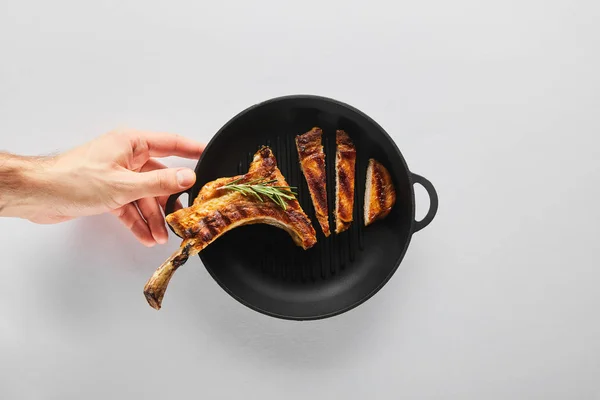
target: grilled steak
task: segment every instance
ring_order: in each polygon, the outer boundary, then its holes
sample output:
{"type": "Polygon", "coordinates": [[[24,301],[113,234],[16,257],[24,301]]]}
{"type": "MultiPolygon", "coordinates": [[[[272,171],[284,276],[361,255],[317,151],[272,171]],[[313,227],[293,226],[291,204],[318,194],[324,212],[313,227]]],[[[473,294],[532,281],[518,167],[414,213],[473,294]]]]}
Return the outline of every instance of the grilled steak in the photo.
{"type": "Polygon", "coordinates": [[[164,263],[157,269],[144,288],[144,293],[149,304],[156,309],[160,309],[162,300],[169,281],[177,268],[218,238],[230,230],[243,225],[263,223],[278,227],[286,231],[297,245],[306,250],[316,244],[315,230],[296,199],[284,199],[285,207],[272,201],[266,196],[246,194],[222,186],[233,183],[240,184],[261,181],[273,186],[288,187],[287,183],[277,166],[275,158],[270,148],[264,146],[255,155],[247,174],[229,178],[221,178],[206,184],[201,190],[191,207],[179,210],[167,216],[166,220],[176,233],[184,239],[180,248],[164,263]]]}
{"type": "Polygon", "coordinates": [[[336,157],[336,202],[335,207],[336,233],[338,234],[348,229],[353,220],[354,189],[355,183],[355,173],[356,151],[355,146],[344,130],[336,130],[336,142],[337,146],[336,157]]]}
{"type": "Polygon", "coordinates": [[[396,200],[396,194],[391,175],[387,169],[380,163],[374,159],[370,159],[367,170],[364,205],[364,223],[366,227],[377,220],[385,218],[391,212],[396,200]]]}
{"type": "Polygon", "coordinates": [[[317,219],[325,236],[328,237],[330,233],[328,210],[326,181],[325,158],[322,143],[322,129],[315,127],[309,131],[296,137],[296,145],[299,157],[300,166],[308,185],[309,190],[314,207],[317,219]]]}

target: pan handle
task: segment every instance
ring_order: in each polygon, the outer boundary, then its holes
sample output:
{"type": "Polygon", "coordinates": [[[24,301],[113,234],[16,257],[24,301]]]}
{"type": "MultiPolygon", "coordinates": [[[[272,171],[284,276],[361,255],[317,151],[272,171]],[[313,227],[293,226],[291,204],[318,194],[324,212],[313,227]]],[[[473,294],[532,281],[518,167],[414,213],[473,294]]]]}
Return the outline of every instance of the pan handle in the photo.
{"type": "Polygon", "coordinates": [[[414,221],[414,232],[417,232],[429,225],[434,218],[437,212],[438,208],[438,196],[436,191],[434,187],[429,180],[415,173],[411,173],[412,177],[413,184],[417,183],[423,186],[426,190],[429,196],[430,200],[430,206],[428,211],[425,217],[420,221],[414,221]]]}
{"type": "MultiPolygon", "coordinates": [[[[187,193],[189,197],[191,194],[190,195],[191,187],[190,189],[174,194],[173,194],[169,196],[165,206],[165,216],[169,215],[175,211],[175,205],[177,200],[182,194],[187,193]]],[[[176,235],[180,237],[173,229],[168,223],[167,225],[172,232],[176,235]]]]}

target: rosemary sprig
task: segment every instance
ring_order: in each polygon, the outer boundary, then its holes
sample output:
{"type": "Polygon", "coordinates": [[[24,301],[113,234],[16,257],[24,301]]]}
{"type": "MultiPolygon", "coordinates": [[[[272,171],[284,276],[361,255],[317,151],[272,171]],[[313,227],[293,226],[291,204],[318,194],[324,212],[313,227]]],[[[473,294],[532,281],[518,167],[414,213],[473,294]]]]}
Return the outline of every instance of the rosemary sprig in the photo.
{"type": "Polygon", "coordinates": [[[256,197],[259,201],[264,202],[263,196],[265,196],[285,210],[287,209],[286,201],[283,199],[291,200],[295,199],[296,193],[294,191],[295,187],[285,186],[276,186],[270,185],[278,181],[276,179],[268,180],[261,178],[251,180],[245,183],[238,183],[244,178],[240,178],[218,188],[218,190],[227,189],[233,190],[238,192],[245,196],[251,195],[256,197]]]}

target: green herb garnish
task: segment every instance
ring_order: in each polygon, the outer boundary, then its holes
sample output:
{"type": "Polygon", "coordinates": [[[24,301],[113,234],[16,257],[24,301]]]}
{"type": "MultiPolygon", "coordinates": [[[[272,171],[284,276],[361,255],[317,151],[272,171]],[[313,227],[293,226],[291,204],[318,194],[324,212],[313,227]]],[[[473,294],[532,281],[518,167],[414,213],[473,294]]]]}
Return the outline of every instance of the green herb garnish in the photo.
{"type": "Polygon", "coordinates": [[[295,187],[283,186],[275,186],[269,185],[278,181],[276,180],[266,180],[262,178],[252,180],[245,183],[238,183],[244,178],[240,178],[218,188],[218,190],[225,189],[235,190],[245,196],[252,195],[262,202],[264,202],[263,196],[265,196],[285,210],[287,207],[285,199],[290,200],[294,200],[297,193],[294,192],[295,187]]]}

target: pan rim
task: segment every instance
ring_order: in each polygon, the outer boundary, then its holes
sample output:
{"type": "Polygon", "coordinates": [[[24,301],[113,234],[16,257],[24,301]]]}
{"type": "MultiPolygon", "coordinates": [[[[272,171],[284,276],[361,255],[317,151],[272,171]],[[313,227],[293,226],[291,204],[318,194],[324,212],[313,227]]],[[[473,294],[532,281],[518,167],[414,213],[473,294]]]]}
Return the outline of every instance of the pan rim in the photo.
{"type": "MultiPolygon", "coordinates": [[[[282,101],[299,100],[309,100],[322,101],[334,104],[360,116],[377,128],[386,138],[400,157],[402,165],[407,172],[410,189],[411,205],[411,222],[407,239],[401,252],[389,274],[370,292],[359,300],[347,306],[331,312],[305,316],[295,316],[276,313],[251,304],[234,293],[223,283],[217,277],[206,263],[202,251],[198,254],[204,267],[219,286],[234,299],[245,306],[264,315],[284,320],[303,321],[319,320],[334,317],[352,310],[370,299],[386,285],[398,269],[406,253],[414,232],[415,222],[415,203],[414,182],[412,174],[402,153],[393,139],[383,127],[372,118],[360,110],[344,102],[324,96],[308,94],[293,94],[276,97],[251,105],[230,118],[215,134],[207,144],[204,151],[199,159],[195,169],[197,174],[200,169],[205,155],[211,148],[225,130],[237,120],[252,111],[264,106],[282,101]]],[[[194,199],[189,195],[188,206],[192,205],[194,199]]],[[[195,184],[192,189],[196,188],[195,184]]]]}

